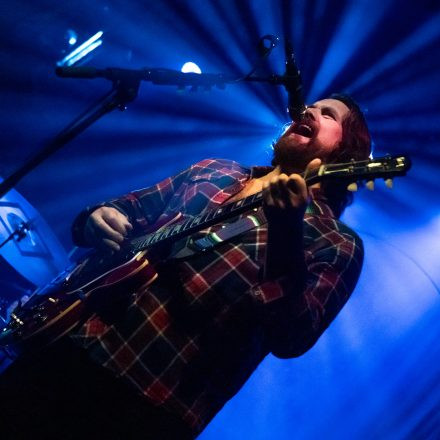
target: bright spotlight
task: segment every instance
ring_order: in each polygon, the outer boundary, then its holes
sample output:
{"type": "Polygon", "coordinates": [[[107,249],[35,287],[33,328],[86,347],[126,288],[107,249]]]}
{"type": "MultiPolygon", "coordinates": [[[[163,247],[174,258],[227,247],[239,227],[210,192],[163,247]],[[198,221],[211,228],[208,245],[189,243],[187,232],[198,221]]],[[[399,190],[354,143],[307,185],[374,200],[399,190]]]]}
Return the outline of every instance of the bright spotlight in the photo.
{"type": "Polygon", "coordinates": [[[77,41],[77,35],[75,31],[71,29],[70,29],[68,30],[67,30],[66,34],[69,45],[75,45],[77,41]]]}
{"type": "Polygon", "coordinates": [[[181,71],[181,72],[186,73],[194,73],[201,74],[201,69],[195,63],[191,62],[187,62],[182,66],[181,71]]]}
{"type": "Polygon", "coordinates": [[[86,55],[94,50],[102,44],[101,36],[103,35],[103,31],[99,31],[94,35],[67,55],[61,60],[57,62],[57,66],[71,66],[73,65],[86,56],[86,55]]]}

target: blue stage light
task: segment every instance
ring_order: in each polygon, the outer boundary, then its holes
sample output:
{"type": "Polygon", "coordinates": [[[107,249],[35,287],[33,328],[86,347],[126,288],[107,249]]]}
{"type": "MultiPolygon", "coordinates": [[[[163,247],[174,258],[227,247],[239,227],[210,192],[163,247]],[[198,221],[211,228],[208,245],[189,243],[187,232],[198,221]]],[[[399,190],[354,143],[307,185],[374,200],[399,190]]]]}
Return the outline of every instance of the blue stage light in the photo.
{"type": "Polygon", "coordinates": [[[201,74],[201,70],[198,65],[192,62],[187,62],[182,66],[181,71],[181,72],[186,73],[194,73],[201,74]]]}
{"type": "Polygon", "coordinates": [[[356,51],[375,29],[378,24],[393,3],[391,0],[385,0],[377,4],[373,10],[371,7],[371,2],[368,0],[363,0],[358,2],[348,3],[347,7],[343,16],[342,16],[337,30],[332,38],[325,56],[317,73],[309,93],[308,100],[313,101],[319,98],[330,88],[332,83],[340,73],[346,66],[356,51]],[[364,19],[368,16],[368,20],[364,19]]]}
{"type": "MultiPolygon", "coordinates": [[[[401,41],[393,50],[386,53],[378,62],[356,79],[356,81],[347,88],[347,92],[351,93],[354,91],[366,86],[378,76],[383,75],[387,70],[396,66],[403,61],[438,39],[440,35],[440,13],[431,17],[419,27],[410,35],[406,39],[401,41]]],[[[411,68],[413,63],[409,62],[405,68],[411,68]]]]}
{"type": "Polygon", "coordinates": [[[57,66],[71,66],[73,65],[89,53],[98,47],[102,44],[102,40],[100,39],[104,32],[100,31],[94,35],[62,59],[61,61],[57,62],[57,66]]]}
{"type": "Polygon", "coordinates": [[[69,28],[66,32],[66,38],[68,42],[69,45],[75,45],[78,39],[77,34],[74,30],[70,29],[69,28]]]}

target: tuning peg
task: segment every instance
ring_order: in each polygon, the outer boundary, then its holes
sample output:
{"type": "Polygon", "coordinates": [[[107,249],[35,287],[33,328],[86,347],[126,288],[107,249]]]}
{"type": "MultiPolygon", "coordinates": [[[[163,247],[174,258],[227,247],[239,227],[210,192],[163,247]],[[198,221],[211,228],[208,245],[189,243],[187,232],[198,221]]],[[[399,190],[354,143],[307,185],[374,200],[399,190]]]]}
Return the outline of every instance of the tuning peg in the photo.
{"type": "Polygon", "coordinates": [[[391,189],[393,188],[393,179],[389,178],[385,180],[385,183],[388,188],[391,189]]]}
{"type": "Polygon", "coordinates": [[[358,190],[358,186],[356,182],[354,182],[350,183],[347,187],[347,190],[351,192],[356,192],[358,190]]]}
{"type": "Polygon", "coordinates": [[[369,180],[371,181],[367,181],[366,184],[367,189],[369,189],[371,191],[375,190],[374,189],[374,180],[369,180]]]}

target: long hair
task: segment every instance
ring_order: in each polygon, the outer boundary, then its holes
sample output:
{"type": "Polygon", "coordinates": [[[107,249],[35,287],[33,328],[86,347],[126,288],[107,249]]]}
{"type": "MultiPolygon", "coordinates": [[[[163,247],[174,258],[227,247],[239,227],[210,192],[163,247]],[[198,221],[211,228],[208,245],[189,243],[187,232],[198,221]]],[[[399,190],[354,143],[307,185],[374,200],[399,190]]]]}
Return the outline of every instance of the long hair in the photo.
{"type": "MultiPolygon", "coordinates": [[[[350,110],[348,114],[344,119],[342,123],[342,140],[339,146],[330,154],[325,163],[344,163],[352,160],[359,161],[368,159],[371,152],[371,138],[364,115],[358,105],[351,96],[344,94],[333,94],[328,98],[338,100],[344,103],[350,110]]],[[[341,183],[332,182],[322,184],[322,188],[335,215],[339,217],[347,206],[351,204],[353,200],[353,193],[347,190],[345,184],[341,183]]]]}

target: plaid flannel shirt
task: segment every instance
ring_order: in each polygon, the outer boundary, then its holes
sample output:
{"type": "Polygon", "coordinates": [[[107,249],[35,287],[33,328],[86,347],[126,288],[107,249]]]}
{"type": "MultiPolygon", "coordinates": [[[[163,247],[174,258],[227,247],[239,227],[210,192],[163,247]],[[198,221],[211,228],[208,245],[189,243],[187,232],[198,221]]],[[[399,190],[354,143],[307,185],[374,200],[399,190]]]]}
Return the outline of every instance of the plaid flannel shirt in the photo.
{"type": "MultiPolygon", "coordinates": [[[[299,292],[294,273],[269,281],[262,278],[266,247],[267,225],[263,224],[211,250],[180,261],[170,261],[159,268],[159,279],[141,291],[127,292],[129,305],[114,322],[109,323],[96,315],[71,336],[76,342],[87,349],[92,359],[123,377],[151,402],[181,417],[197,434],[238,390],[269,351],[280,357],[299,356],[312,346],[344,305],[354,288],[362,267],[363,253],[362,241],[354,232],[334,217],[322,194],[317,190],[312,193],[312,200],[304,220],[304,251],[307,274],[306,282],[299,292]]],[[[127,215],[138,233],[171,213],[180,212],[186,218],[217,207],[242,189],[249,178],[267,174],[269,167],[245,168],[233,161],[208,159],[195,164],[188,169],[149,188],[136,191],[107,203],[127,215]]],[[[73,225],[74,242],[83,244],[82,231],[90,209],[79,215],[73,225]]]]}

